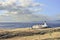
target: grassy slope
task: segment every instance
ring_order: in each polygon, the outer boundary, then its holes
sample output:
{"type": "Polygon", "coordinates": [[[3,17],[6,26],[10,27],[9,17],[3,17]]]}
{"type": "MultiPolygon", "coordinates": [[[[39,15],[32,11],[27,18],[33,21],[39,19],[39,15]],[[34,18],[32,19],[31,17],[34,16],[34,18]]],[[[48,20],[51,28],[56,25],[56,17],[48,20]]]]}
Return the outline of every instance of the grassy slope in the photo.
{"type": "Polygon", "coordinates": [[[60,28],[53,28],[41,29],[36,30],[36,29],[23,28],[20,28],[16,29],[12,30],[14,29],[10,30],[6,31],[8,30],[4,30],[2,31],[1,29],[0,34],[0,40],[54,40],[52,39],[58,40],[59,39],[60,40],[60,28]],[[1,36],[2,35],[4,36],[1,36]],[[7,35],[9,36],[6,36],[7,35]]]}

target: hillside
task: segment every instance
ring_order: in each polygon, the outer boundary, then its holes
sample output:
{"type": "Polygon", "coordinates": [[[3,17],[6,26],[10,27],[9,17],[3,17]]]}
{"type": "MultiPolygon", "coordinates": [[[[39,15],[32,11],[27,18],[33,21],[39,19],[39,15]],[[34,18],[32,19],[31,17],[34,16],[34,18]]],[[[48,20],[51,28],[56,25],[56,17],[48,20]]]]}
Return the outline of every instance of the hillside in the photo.
{"type": "Polygon", "coordinates": [[[2,30],[1,28],[0,33],[0,40],[60,40],[60,28],[51,28],[41,29],[37,29],[25,28],[16,28],[18,29],[4,30],[6,29],[2,30]]]}

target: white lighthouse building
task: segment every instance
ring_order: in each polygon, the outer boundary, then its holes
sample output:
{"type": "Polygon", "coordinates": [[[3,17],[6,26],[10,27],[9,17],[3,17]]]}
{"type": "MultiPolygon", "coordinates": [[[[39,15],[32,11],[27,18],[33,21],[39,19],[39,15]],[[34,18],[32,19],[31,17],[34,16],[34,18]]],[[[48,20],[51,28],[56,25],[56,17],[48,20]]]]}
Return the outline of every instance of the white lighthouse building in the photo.
{"type": "Polygon", "coordinates": [[[35,28],[47,28],[48,26],[46,22],[45,21],[43,25],[34,25],[32,26],[33,30],[35,28]]]}
{"type": "Polygon", "coordinates": [[[47,23],[45,21],[43,25],[40,26],[44,27],[48,27],[47,23]]]}

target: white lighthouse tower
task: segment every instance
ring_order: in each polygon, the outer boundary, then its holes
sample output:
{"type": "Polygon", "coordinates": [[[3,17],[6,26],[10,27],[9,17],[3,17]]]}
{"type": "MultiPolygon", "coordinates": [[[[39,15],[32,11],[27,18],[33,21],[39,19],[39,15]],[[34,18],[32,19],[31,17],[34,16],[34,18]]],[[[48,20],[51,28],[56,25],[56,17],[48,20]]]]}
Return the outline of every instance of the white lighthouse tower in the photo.
{"type": "Polygon", "coordinates": [[[48,27],[47,22],[46,24],[46,20],[42,26],[43,28],[48,27]]]}

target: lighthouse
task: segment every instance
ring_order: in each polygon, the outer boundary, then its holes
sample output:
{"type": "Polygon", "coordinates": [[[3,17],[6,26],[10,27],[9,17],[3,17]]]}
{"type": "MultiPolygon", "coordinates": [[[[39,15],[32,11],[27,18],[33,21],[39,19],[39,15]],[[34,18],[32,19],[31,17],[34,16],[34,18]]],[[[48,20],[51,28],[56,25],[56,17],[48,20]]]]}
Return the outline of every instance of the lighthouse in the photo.
{"type": "Polygon", "coordinates": [[[46,20],[42,26],[43,28],[48,27],[47,22],[46,24],[46,20]]]}
{"type": "Polygon", "coordinates": [[[37,29],[38,27],[38,29],[43,28],[48,28],[48,26],[45,20],[44,24],[40,25],[42,24],[38,25],[33,25],[32,27],[33,29],[37,29]]]}

